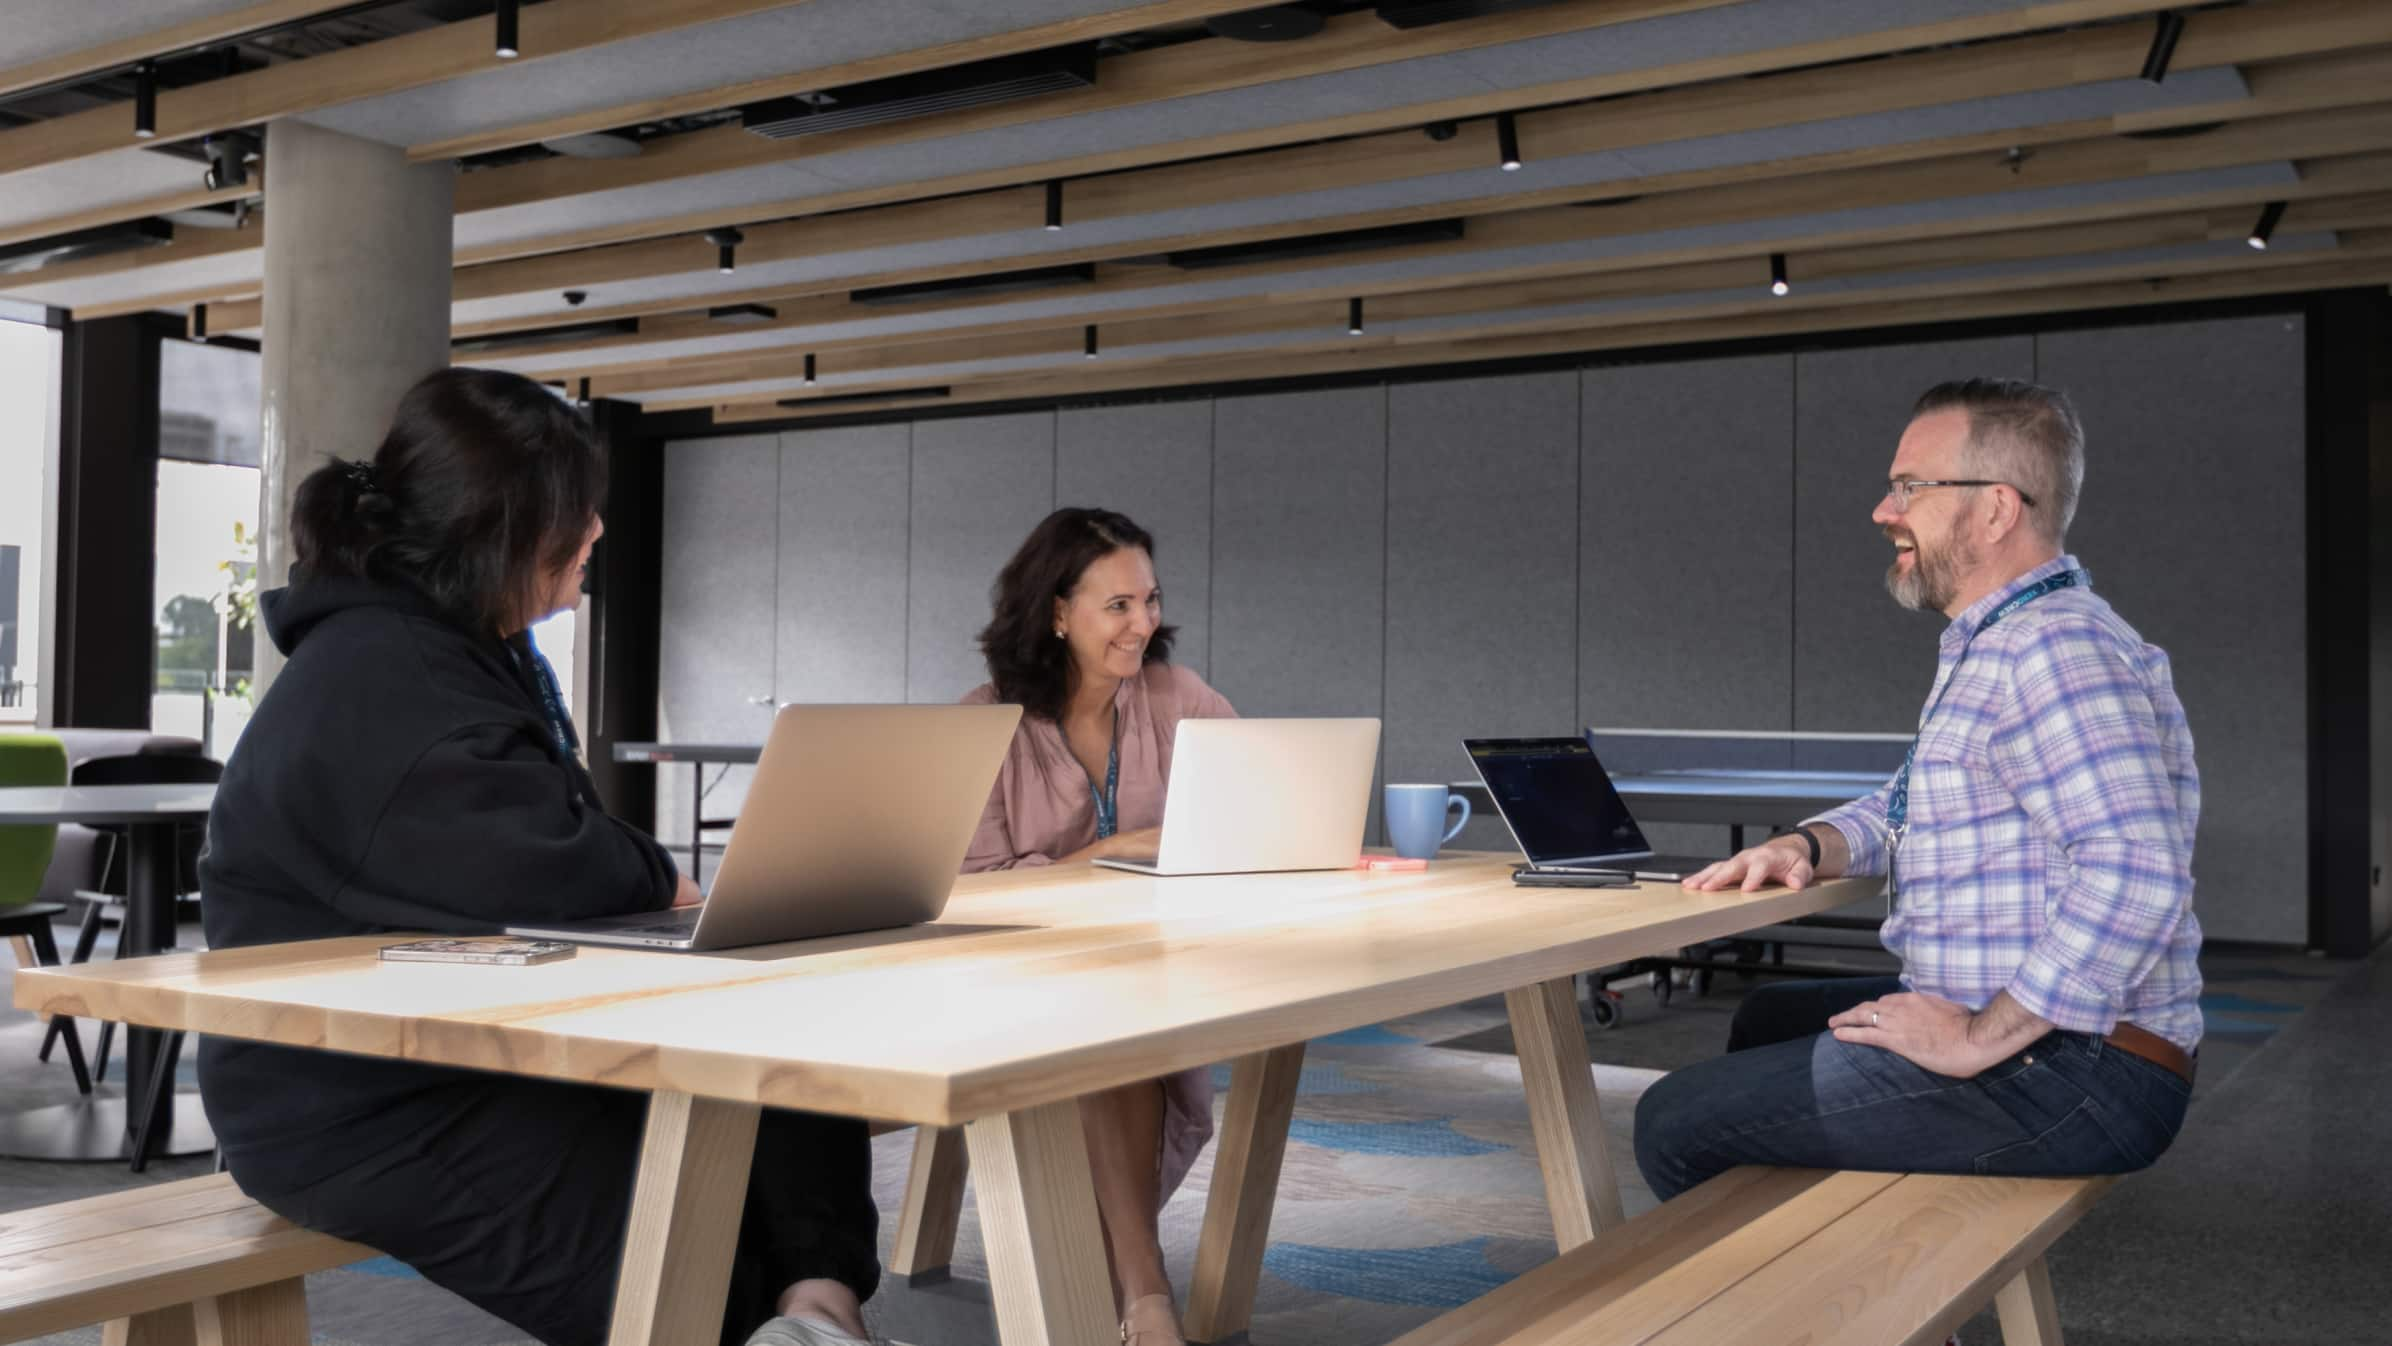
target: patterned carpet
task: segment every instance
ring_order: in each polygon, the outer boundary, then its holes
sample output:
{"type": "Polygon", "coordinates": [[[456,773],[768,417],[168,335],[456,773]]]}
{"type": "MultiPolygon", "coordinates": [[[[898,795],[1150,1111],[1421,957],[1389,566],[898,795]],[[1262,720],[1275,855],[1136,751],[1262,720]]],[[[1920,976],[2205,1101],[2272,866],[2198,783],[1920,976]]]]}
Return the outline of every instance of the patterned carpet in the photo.
{"type": "MultiPolygon", "coordinates": [[[[1251,1335],[1262,1346],[1363,1346],[1383,1342],[1553,1256],[1553,1242],[1501,1000],[1487,1000],[1321,1039],[1308,1049],[1251,1335]]],[[[524,1337],[384,1258],[310,1278],[316,1341],[334,1346],[510,1346],[524,1337]]],[[[1651,1206],[1631,1161],[1627,1136],[1636,1098],[1659,1070],[1716,1052],[1740,990],[1737,979],[1723,976],[1704,998],[1681,990],[1666,1008],[1635,982],[1621,983],[1630,1012],[1619,1029],[1589,1032],[1594,1058],[1637,1061],[1638,1066],[1596,1066],[1596,1079],[1630,1215],[1651,1206]]],[[[2209,1039],[2204,1048],[2201,1093],[2213,1092],[2278,1031],[2316,1000],[2347,970],[2282,953],[2217,952],[2206,958],[2209,1039]]],[[[968,1200],[951,1283],[914,1289],[891,1280],[869,1308],[874,1328],[912,1346],[981,1346],[994,1341],[975,1210],[968,1200]]],[[[0,1210],[31,1206],[102,1190],[205,1172],[205,1159],[154,1163],[145,1179],[114,1165],[51,1165],[0,1160],[0,1210]]],[[[28,1016],[0,1009],[0,1092],[14,1109],[73,1097],[66,1070],[32,1063],[39,1028],[28,1016]]],[[[1164,1241],[1175,1285],[1186,1286],[1210,1176],[1209,1152],[1163,1214],[1164,1241]]],[[[876,1184],[886,1253],[914,1136],[899,1132],[876,1141],[876,1184]]],[[[43,1339],[53,1345],[98,1343],[97,1330],[43,1339]]]]}

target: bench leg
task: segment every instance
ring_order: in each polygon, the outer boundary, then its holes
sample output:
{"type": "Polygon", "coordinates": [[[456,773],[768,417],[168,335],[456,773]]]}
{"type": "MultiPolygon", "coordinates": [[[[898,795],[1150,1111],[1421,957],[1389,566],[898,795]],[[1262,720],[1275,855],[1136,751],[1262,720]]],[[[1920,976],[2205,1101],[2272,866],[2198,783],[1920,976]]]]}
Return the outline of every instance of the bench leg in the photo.
{"type": "Polygon", "coordinates": [[[1568,1252],[1624,1221],[1619,1188],[1612,1166],[1571,979],[1566,977],[1506,992],[1506,1002],[1559,1252],[1568,1252]]]}
{"type": "Polygon", "coordinates": [[[1189,1341],[1218,1343],[1235,1340],[1249,1327],[1306,1047],[1300,1042],[1235,1061],[1189,1291],[1185,1321],[1189,1341]]]}
{"type": "Polygon", "coordinates": [[[309,1346],[311,1339],[303,1279],[293,1278],[200,1301],[196,1312],[198,1346],[309,1346]]]}
{"type": "Polygon", "coordinates": [[[906,1278],[908,1285],[919,1286],[946,1281],[958,1231],[969,1166],[967,1150],[962,1128],[916,1127],[916,1139],[890,1269],[906,1278]]]}
{"type": "Polygon", "coordinates": [[[966,1127],[1000,1346],[1090,1346],[1119,1338],[1109,1287],[1106,1256],[1078,1104],[1069,1100],[976,1120],[966,1127]]]}
{"type": "Polygon", "coordinates": [[[103,1329],[102,1346],[197,1346],[198,1339],[194,1305],[184,1304],[108,1322],[103,1329]]]}
{"type": "Polygon", "coordinates": [[[1997,1293],[1996,1306],[2005,1346],[2063,1346],[2056,1305],[2046,1260],[2039,1255],[1997,1293]]]}
{"type": "Polygon", "coordinates": [[[660,1090],[651,1097],[612,1318],[609,1346],[646,1346],[715,1341],[719,1336],[760,1111],[758,1104],[720,1101],[660,1090]]]}

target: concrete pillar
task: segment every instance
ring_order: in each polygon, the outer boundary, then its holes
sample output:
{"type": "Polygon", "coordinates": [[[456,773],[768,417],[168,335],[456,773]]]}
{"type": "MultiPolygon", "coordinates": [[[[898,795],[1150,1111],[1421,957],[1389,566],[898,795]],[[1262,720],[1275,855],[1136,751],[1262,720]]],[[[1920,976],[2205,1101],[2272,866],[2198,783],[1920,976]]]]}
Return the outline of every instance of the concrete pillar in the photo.
{"type": "MultiPolygon", "coordinates": [[[[422,376],[449,363],[454,168],[448,164],[410,165],[399,148],[284,119],[269,126],[265,149],[262,448],[260,587],[283,585],[291,563],[289,507],[299,481],[329,458],[367,458],[378,445],[401,394],[422,376]]],[[[283,661],[260,632],[254,690],[260,696],[283,661]]]]}

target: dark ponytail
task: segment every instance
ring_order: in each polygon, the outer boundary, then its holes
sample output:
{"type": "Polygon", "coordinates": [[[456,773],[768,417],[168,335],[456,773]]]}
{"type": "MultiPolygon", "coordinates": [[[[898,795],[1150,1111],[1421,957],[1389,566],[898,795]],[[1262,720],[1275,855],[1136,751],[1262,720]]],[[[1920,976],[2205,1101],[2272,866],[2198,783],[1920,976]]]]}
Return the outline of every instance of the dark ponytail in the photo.
{"type": "Polygon", "coordinates": [[[507,633],[535,607],[547,581],[576,556],[589,522],[604,504],[608,473],[603,448],[580,413],[532,380],[501,371],[455,368],[429,374],[403,396],[386,437],[369,461],[333,461],[307,475],[295,494],[291,524],[297,584],[316,576],[345,576],[413,587],[460,625],[480,632],[507,633]]]}

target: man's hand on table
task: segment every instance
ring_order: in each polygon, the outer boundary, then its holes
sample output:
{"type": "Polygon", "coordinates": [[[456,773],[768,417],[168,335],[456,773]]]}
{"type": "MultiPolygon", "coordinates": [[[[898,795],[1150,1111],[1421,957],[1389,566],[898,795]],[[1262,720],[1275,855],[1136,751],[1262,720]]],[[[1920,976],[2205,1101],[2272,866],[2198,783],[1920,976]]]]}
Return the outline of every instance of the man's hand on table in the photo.
{"type": "Polygon", "coordinates": [[[1925,993],[1903,992],[1866,1002],[1829,1019],[1829,1026],[1839,1041],[1884,1048],[1927,1070],[1955,1078],[1971,1078],[2028,1046],[2050,1031],[2053,1025],[2019,1007],[2004,992],[1980,1012],[1972,1012],[1963,1005],[1925,993]]]}
{"type": "Polygon", "coordinates": [[[1681,881],[1683,888],[1693,891],[1716,891],[1737,887],[1749,893],[1777,883],[1795,891],[1806,887],[1814,876],[1806,845],[1800,838],[1788,835],[1747,849],[1730,858],[1711,865],[1681,881]]]}

